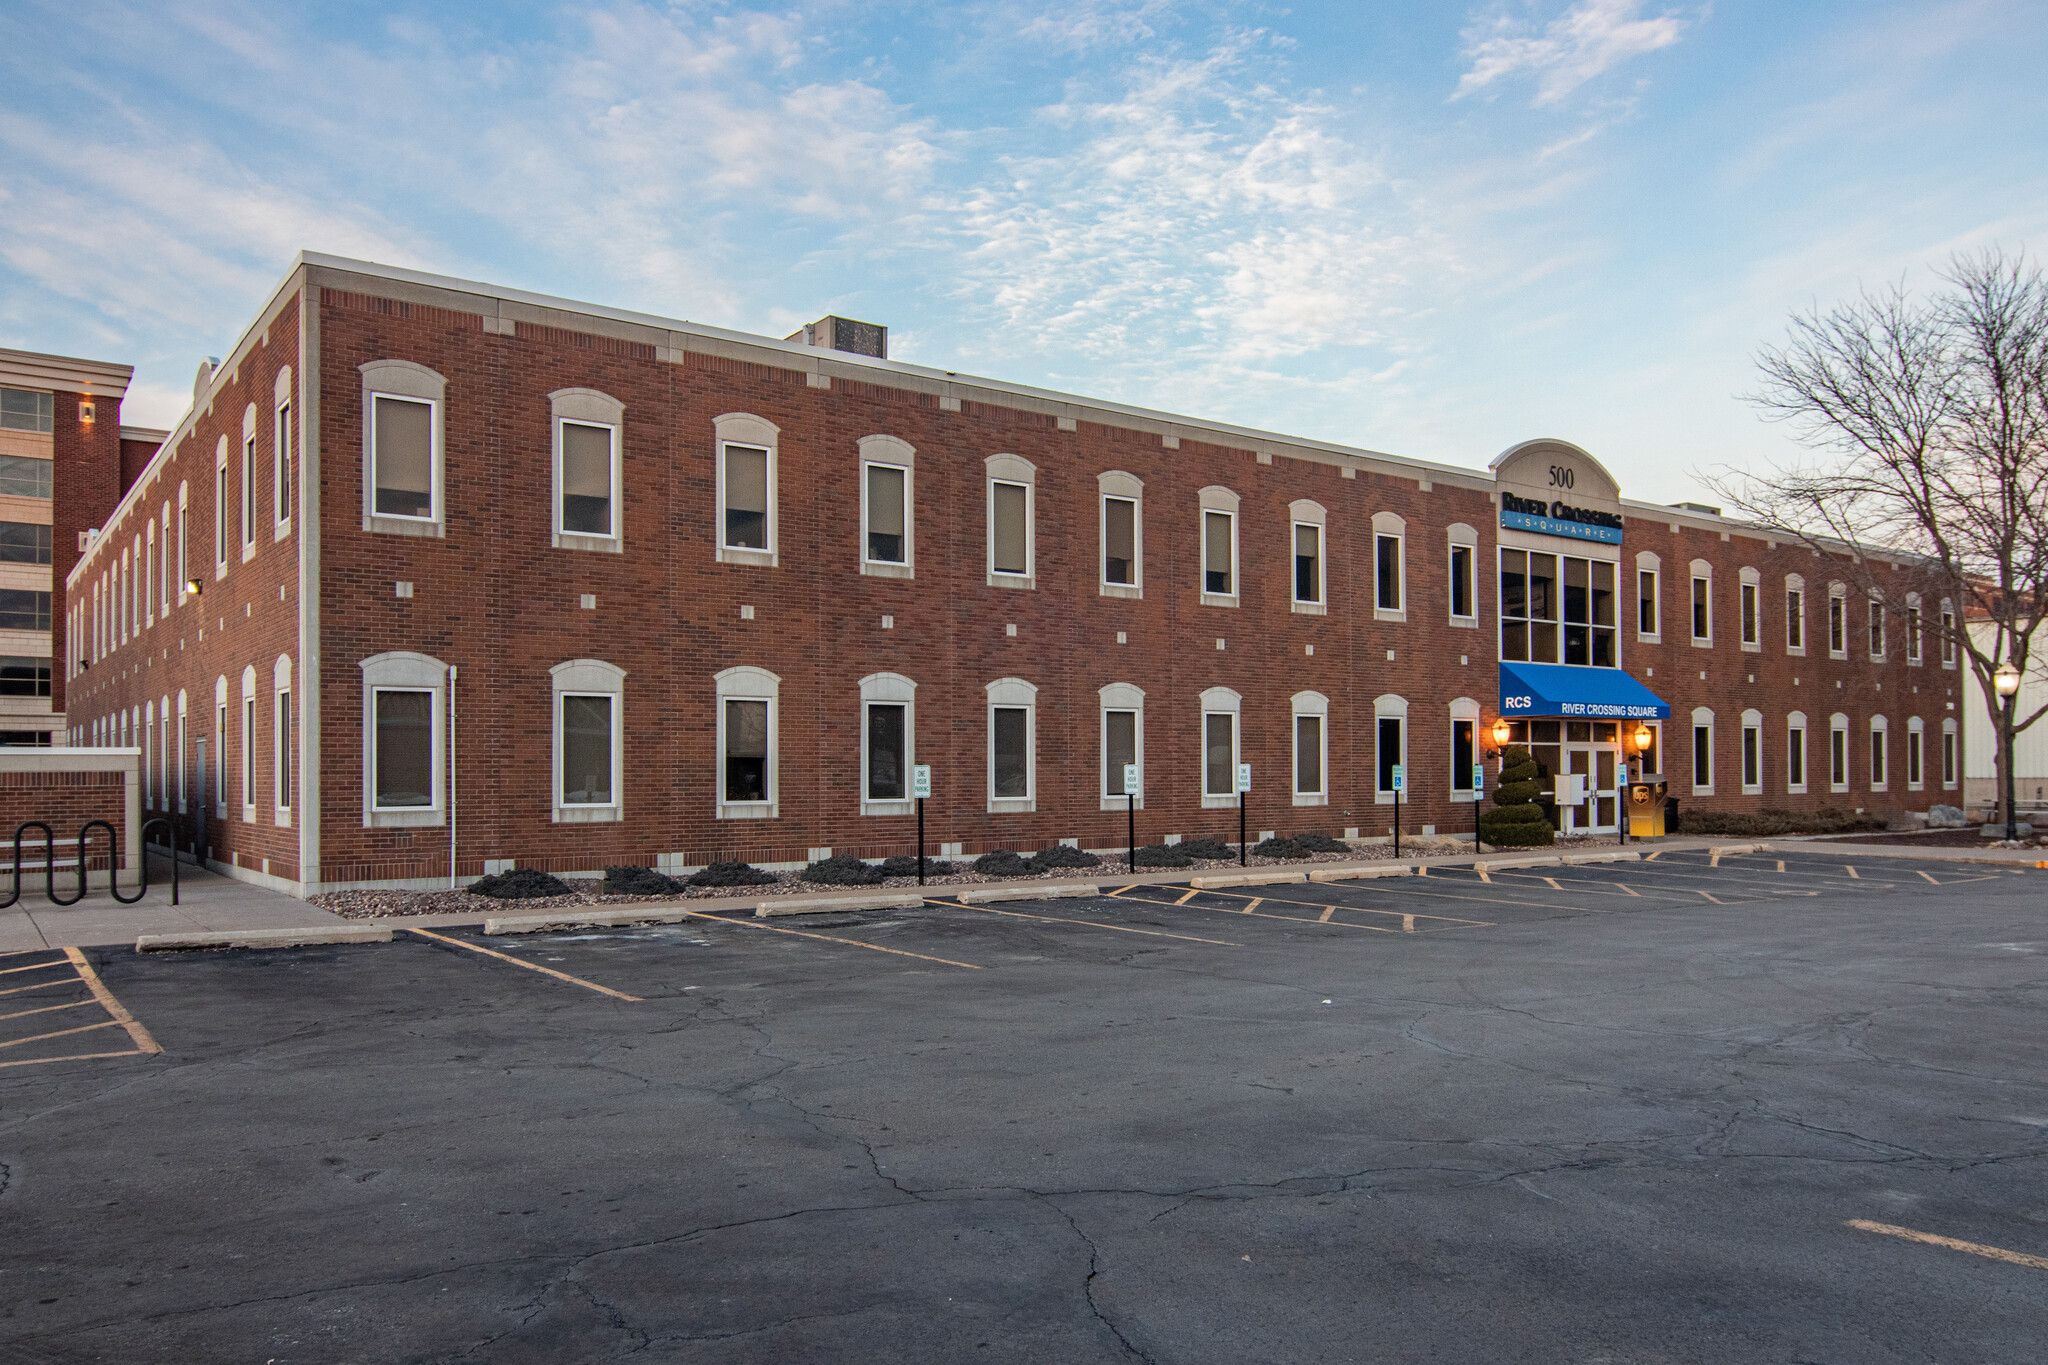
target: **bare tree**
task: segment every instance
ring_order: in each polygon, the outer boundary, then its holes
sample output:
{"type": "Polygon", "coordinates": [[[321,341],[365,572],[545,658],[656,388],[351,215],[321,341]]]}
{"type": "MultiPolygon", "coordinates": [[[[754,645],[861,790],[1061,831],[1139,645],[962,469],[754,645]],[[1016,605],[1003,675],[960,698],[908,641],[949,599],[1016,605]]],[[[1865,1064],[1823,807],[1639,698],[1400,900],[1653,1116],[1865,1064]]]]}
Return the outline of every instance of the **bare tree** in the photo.
{"type": "Polygon", "coordinates": [[[1999,724],[1999,786],[2009,820],[2013,811],[2012,737],[2048,715],[2048,705],[2019,716],[2016,699],[1997,696],[1993,674],[2007,660],[2025,677],[2047,675],[2034,653],[2048,600],[2048,282],[2023,254],[1993,250],[1952,256],[1932,297],[1915,298],[1900,284],[1821,311],[1795,314],[1786,343],[1758,354],[1762,386],[1749,400],[1794,426],[1802,443],[1820,455],[1811,463],[1763,477],[1725,469],[1705,480],[1747,517],[1825,553],[1846,557],[1849,575],[1889,613],[1905,614],[1900,574],[1877,572],[1871,558],[1912,557],[1906,578],[1919,592],[1949,597],[1958,608],[1955,621],[1927,620],[1922,627],[1965,658],[1999,724]],[[1972,617],[1995,627],[1984,640],[1968,629],[1972,617]]]}

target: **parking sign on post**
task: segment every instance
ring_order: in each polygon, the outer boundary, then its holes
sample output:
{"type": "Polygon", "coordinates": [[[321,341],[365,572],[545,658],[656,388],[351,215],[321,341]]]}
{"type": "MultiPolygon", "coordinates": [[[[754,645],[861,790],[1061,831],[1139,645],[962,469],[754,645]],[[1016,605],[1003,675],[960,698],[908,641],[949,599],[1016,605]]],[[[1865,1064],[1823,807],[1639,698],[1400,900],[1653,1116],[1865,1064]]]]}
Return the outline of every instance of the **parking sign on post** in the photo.
{"type": "Polygon", "coordinates": [[[1123,764],[1123,792],[1128,796],[1134,796],[1140,793],[1139,776],[1139,767],[1136,763],[1123,764]]]}
{"type": "Polygon", "coordinates": [[[1248,846],[1246,838],[1246,794],[1251,790],[1251,764],[1237,764],[1236,779],[1236,791],[1238,798],[1240,817],[1240,865],[1248,865],[1248,846]]]}
{"type": "Polygon", "coordinates": [[[1397,794],[1405,792],[1405,765],[1396,764],[1391,767],[1392,779],[1392,790],[1397,794]]]}
{"type": "Polygon", "coordinates": [[[1472,773],[1472,785],[1475,793],[1483,792],[1485,788],[1485,767],[1483,763],[1474,763],[1472,773]]]}
{"type": "Polygon", "coordinates": [[[931,770],[930,765],[913,765],[913,773],[912,794],[914,799],[926,799],[932,795],[931,770]]]}
{"type": "Polygon", "coordinates": [[[1251,789],[1251,764],[1238,764],[1237,769],[1237,784],[1236,789],[1239,794],[1248,793],[1251,789]]]}

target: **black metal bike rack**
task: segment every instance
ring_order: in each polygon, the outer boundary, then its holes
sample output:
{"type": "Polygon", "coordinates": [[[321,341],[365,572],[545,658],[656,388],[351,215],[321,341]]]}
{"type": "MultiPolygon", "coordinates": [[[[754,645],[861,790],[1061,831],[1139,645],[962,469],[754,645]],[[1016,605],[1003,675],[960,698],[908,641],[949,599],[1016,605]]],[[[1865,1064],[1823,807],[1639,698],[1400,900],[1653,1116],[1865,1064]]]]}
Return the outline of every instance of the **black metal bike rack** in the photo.
{"type": "Polygon", "coordinates": [[[143,851],[138,869],[138,886],[134,896],[122,896],[118,886],[118,833],[108,820],[90,819],[81,827],[77,842],[77,893],[67,898],[58,895],[55,889],[56,852],[53,828],[45,822],[34,820],[22,822],[14,832],[12,885],[10,894],[0,904],[2,910],[19,903],[22,891],[23,834],[30,829],[41,829],[45,839],[45,868],[46,896],[53,905],[68,906],[80,902],[88,891],[87,844],[90,831],[96,827],[106,830],[109,846],[109,892],[117,902],[130,905],[141,900],[148,890],[147,843],[151,828],[163,826],[165,846],[169,849],[172,871],[173,905],[180,904],[180,883],[174,825],[168,818],[159,817],[145,821],[141,828],[143,851]]]}

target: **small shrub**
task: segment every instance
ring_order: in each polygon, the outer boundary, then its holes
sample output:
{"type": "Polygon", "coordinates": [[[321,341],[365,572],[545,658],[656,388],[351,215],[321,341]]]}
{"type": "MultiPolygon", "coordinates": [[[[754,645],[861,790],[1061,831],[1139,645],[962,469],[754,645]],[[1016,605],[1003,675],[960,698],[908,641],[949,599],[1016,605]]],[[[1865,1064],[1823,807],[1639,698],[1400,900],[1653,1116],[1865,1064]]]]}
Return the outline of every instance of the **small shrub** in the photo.
{"type": "Polygon", "coordinates": [[[1314,853],[1347,853],[1351,851],[1350,845],[1340,840],[1319,832],[1293,835],[1294,842],[1314,853]]]}
{"type": "Polygon", "coordinates": [[[1499,847],[1536,847],[1549,846],[1554,842],[1555,834],[1541,808],[1533,805],[1491,809],[1481,813],[1479,820],[1479,837],[1482,842],[1499,847]]]}
{"type": "Polygon", "coordinates": [[[1760,837],[1787,834],[1825,834],[1881,831],[1889,827],[1885,817],[1869,813],[1858,814],[1833,807],[1821,807],[1815,811],[1802,813],[1780,808],[1765,808],[1755,814],[1696,810],[1683,813],[1680,822],[1670,831],[1691,834],[1760,837]]]}
{"type": "Polygon", "coordinates": [[[604,890],[607,894],[630,895],[674,895],[685,889],[685,884],[681,881],[644,866],[611,866],[605,870],[604,890]]]}
{"type": "Polygon", "coordinates": [[[743,861],[713,861],[688,878],[687,885],[695,887],[738,887],[775,884],[780,879],[774,874],[757,868],[743,861]]]}
{"type": "Polygon", "coordinates": [[[880,884],[887,875],[881,867],[869,864],[855,856],[843,854],[812,862],[797,875],[800,880],[814,884],[840,886],[868,886],[880,884]]]}
{"type": "Polygon", "coordinates": [[[1253,856],[1278,859],[1304,859],[1312,856],[1312,851],[1295,838],[1286,836],[1278,836],[1261,841],[1249,850],[1253,856]]]}
{"type": "Polygon", "coordinates": [[[1100,865],[1101,859],[1096,855],[1065,845],[1053,845],[1034,854],[1031,860],[1034,870],[1043,871],[1066,868],[1092,868],[1100,865]]]}
{"type": "Polygon", "coordinates": [[[1183,840],[1177,847],[1193,859],[1212,860],[1235,859],[1237,854],[1235,849],[1206,836],[1183,840]]]}
{"type": "Polygon", "coordinates": [[[1184,868],[1193,866],[1195,860],[1186,851],[1186,845],[1166,845],[1162,843],[1139,847],[1135,852],[1135,865],[1139,867],[1184,868]]]}
{"type": "MultiPolygon", "coordinates": [[[[913,855],[894,855],[885,860],[879,865],[885,877],[915,877],[918,873],[918,859],[913,855]]],[[[925,861],[925,873],[927,877],[954,875],[959,871],[958,864],[929,857],[925,861]]]]}
{"type": "Polygon", "coordinates": [[[528,899],[572,894],[574,888],[553,875],[528,868],[516,868],[510,871],[482,878],[468,887],[472,893],[499,899],[528,899]]]}
{"type": "Polygon", "coordinates": [[[1030,860],[1010,850],[998,849],[984,854],[973,861],[973,871],[982,875],[1001,878],[1016,878],[1030,875],[1033,870],[1030,860]]]}

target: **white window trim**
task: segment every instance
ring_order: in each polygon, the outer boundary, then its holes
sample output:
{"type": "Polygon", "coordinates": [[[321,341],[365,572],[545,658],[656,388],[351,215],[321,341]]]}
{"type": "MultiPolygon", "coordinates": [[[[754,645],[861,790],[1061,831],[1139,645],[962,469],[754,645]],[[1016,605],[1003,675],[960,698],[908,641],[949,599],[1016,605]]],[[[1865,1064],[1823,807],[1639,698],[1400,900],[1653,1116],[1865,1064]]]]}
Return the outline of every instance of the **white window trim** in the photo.
{"type": "Polygon", "coordinates": [[[1197,734],[1197,784],[1203,809],[1236,808],[1239,799],[1236,790],[1236,771],[1243,761],[1242,695],[1227,687],[1214,687],[1201,692],[1199,700],[1200,722],[1197,734]],[[1230,768],[1231,792],[1223,794],[1212,794],[1207,789],[1207,759],[1208,718],[1212,715],[1229,715],[1232,723],[1232,756],[1230,768]]]}
{"type": "Polygon", "coordinates": [[[1907,760],[1905,788],[1910,792],[1924,791],[1926,785],[1925,778],[1926,757],[1924,720],[1916,715],[1908,719],[1906,734],[1907,746],[1907,760]]]}
{"type": "Polygon", "coordinates": [[[1952,718],[1944,718],[1941,730],[1941,747],[1936,759],[1941,765],[1941,785],[1943,790],[1956,790],[1960,782],[1962,759],[1959,730],[1956,720],[1952,718]]]}
{"type": "Polygon", "coordinates": [[[915,798],[910,795],[913,788],[913,769],[916,762],[916,683],[904,675],[880,671],[859,680],[859,767],[857,779],[861,815],[877,817],[915,815],[915,798]],[[904,709],[904,798],[897,800],[872,800],[868,794],[870,725],[868,712],[871,705],[901,705],[904,709]]]}
{"type": "Polygon", "coordinates": [[[1481,707],[1476,699],[1461,696],[1449,704],[1450,729],[1446,737],[1446,759],[1451,769],[1450,800],[1455,803],[1471,803],[1484,797],[1483,789],[1472,787],[1469,765],[1459,765],[1456,756],[1456,726],[1462,722],[1472,725],[1472,763],[1485,762],[1484,740],[1480,731],[1481,707]]]}
{"type": "Polygon", "coordinates": [[[724,669],[714,675],[715,739],[712,776],[716,819],[773,819],[779,816],[779,675],[750,665],[724,669]],[[726,758],[725,703],[729,701],[764,701],[767,705],[767,747],[764,801],[735,802],[725,799],[726,758]]]}
{"type": "Polygon", "coordinates": [[[258,445],[257,436],[257,410],[254,403],[249,403],[245,410],[240,473],[240,519],[241,563],[250,562],[255,556],[258,539],[257,490],[258,445]]]}
{"type": "Polygon", "coordinates": [[[286,714],[293,705],[292,664],[289,655],[280,655],[274,663],[270,706],[273,735],[272,775],[273,787],[273,819],[278,827],[290,827],[292,823],[291,776],[299,775],[296,750],[300,727],[296,714],[286,714]],[[283,728],[278,724],[281,717],[286,720],[283,728]]]}
{"type": "MultiPolygon", "coordinates": [[[[1396,761],[1404,770],[1404,778],[1408,767],[1411,742],[1411,727],[1409,717],[1409,705],[1406,699],[1396,694],[1382,694],[1374,700],[1372,779],[1376,805],[1394,805],[1398,794],[1389,789],[1379,789],[1380,772],[1383,766],[1379,749],[1380,722],[1384,719],[1399,719],[1401,723],[1401,752],[1396,761]]],[[[1402,804],[1411,804],[1414,799],[1413,783],[1409,782],[1407,790],[1399,794],[1402,804]]]]}
{"type": "Polygon", "coordinates": [[[1937,618],[1939,632],[1941,636],[1941,668],[1952,670],[1958,668],[1958,659],[1961,653],[1959,644],[1955,637],[1956,619],[1951,601],[1945,598],[1941,601],[1937,618]]]}
{"type": "Polygon", "coordinates": [[[242,823],[253,824],[257,819],[257,803],[254,798],[258,768],[255,760],[256,736],[260,721],[256,715],[257,685],[255,668],[251,665],[245,667],[242,677],[242,695],[240,721],[240,744],[238,768],[242,789],[239,793],[242,823]]]}
{"type": "Polygon", "coordinates": [[[399,828],[445,825],[445,708],[447,665],[432,656],[406,651],[393,651],[365,658],[359,664],[363,676],[362,771],[363,828],[399,828]],[[431,805],[423,807],[379,807],[375,805],[375,694],[381,691],[426,691],[431,693],[432,771],[431,805]]]}
{"type": "Polygon", "coordinates": [[[1866,647],[1870,644],[1869,637],[1874,632],[1877,637],[1876,648],[1869,650],[1869,662],[1880,663],[1888,660],[1891,639],[1884,601],[1878,597],[1869,597],[1864,631],[1866,647]]]}
{"type": "Polygon", "coordinates": [[[187,765],[186,758],[188,739],[188,692],[180,688],[176,698],[177,736],[177,761],[174,767],[176,774],[176,812],[180,815],[188,815],[187,776],[187,765]]]}
{"type": "Polygon", "coordinates": [[[1637,582],[1632,587],[1638,618],[1636,633],[1640,643],[1661,644],[1661,628],[1665,618],[1661,600],[1662,575],[1660,557],[1653,552],[1643,551],[1636,555],[1637,582]],[[1640,575],[1646,572],[1653,577],[1652,600],[1655,605],[1657,630],[1646,632],[1641,629],[1641,617],[1640,606],[1641,596],[1640,575]]]}
{"type": "MultiPolygon", "coordinates": [[[[1198,523],[1196,577],[1200,605],[1233,608],[1240,604],[1242,586],[1239,547],[1239,524],[1240,498],[1233,492],[1216,484],[1198,490],[1198,523]],[[1207,571],[1209,522],[1208,517],[1211,512],[1228,515],[1231,541],[1230,550],[1231,593],[1220,594],[1207,591],[1207,571]]],[[[1230,804],[1235,805],[1234,794],[1230,804]]]]}
{"type": "Polygon", "coordinates": [[[1030,813],[1036,810],[1036,687],[1023,679],[1012,677],[997,680],[985,685],[985,788],[988,813],[1030,813]],[[1026,795],[1021,798],[1012,797],[998,798],[994,793],[994,712],[999,708],[1022,709],[1026,712],[1026,795]]]}
{"type": "MultiPolygon", "coordinates": [[[[726,413],[714,418],[714,523],[711,536],[715,562],[762,567],[779,567],[779,427],[766,419],[749,413],[726,413]],[[729,444],[766,450],[766,549],[729,546],[724,541],[727,519],[726,494],[726,449],[729,444]]],[[[721,768],[719,791],[723,791],[723,773],[721,768]]]]}
{"type": "Polygon", "coordinates": [[[227,572],[229,539],[226,519],[229,514],[227,482],[228,460],[227,436],[223,434],[217,440],[214,475],[215,511],[215,581],[224,581],[227,572]]]}
{"type": "Polygon", "coordinates": [[[1921,667],[1924,661],[1925,608],[1919,592],[1907,593],[1901,624],[1904,635],[1905,662],[1910,667],[1921,667]]]}
{"type": "Polygon", "coordinates": [[[1447,572],[1446,608],[1449,624],[1456,628],[1477,629],[1479,625],[1479,538],[1475,528],[1465,523],[1452,523],[1447,530],[1446,568],[1447,572]],[[1468,595],[1471,611],[1469,615],[1458,615],[1455,610],[1456,555],[1460,549],[1465,550],[1469,574],[1468,595]]]}
{"type": "MultiPolygon", "coordinates": [[[[1112,683],[1098,689],[1098,768],[1102,773],[1104,788],[1108,785],[1107,761],[1107,717],[1112,712],[1134,712],[1134,757],[1139,770],[1139,794],[1136,800],[1136,809],[1145,810],[1145,743],[1144,690],[1132,684],[1112,683]]],[[[1101,794],[1099,810],[1125,811],[1129,806],[1129,799],[1119,792],[1113,794],[1106,790],[1101,794]]]]}
{"type": "Polygon", "coordinates": [[[1891,763],[1888,718],[1882,715],[1875,715],[1869,720],[1866,761],[1869,772],[1868,789],[1874,793],[1884,793],[1890,791],[1891,763]],[[1882,775],[1878,774],[1876,758],[1882,754],[1882,775]]]}
{"type": "Polygon", "coordinates": [[[985,569],[987,586],[1035,591],[1036,466],[1018,455],[998,452],[984,460],[985,569]],[[999,483],[1021,486],[1025,489],[1025,571],[1021,574],[996,571],[994,562],[995,520],[995,487],[999,483]]]}
{"type": "Polygon", "coordinates": [[[177,549],[178,583],[176,591],[176,602],[182,606],[189,595],[187,585],[190,581],[188,548],[189,542],[189,481],[180,481],[177,511],[177,549]]]}
{"type": "Polygon", "coordinates": [[[381,359],[358,366],[362,379],[362,529],[372,532],[431,537],[445,536],[444,437],[446,378],[425,366],[394,359],[381,359]],[[375,512],[375,398],[379,396],[428,402],[430,409],[430,513],[426,518],[375,512]]]}
{"type": "Polygon", "coordinates": [[[1121,469],[1098,474],[1098,595],[1137,600],[1143,597],[1144,569],[1144,516],[1143,481],[1121,469]],[[1106,579],[1107,531],[1106,502],[1113,498],[1133,503],[1133,543],[1132,584],[1111,583],[1106,579]]]}
{"type": "Polygon", "coordinates": [[[144,627],[153,627],[156,620],[156,602],[155,579],[159,562],[156,538],[156,522],[152,519],[145,523],[144,534],[141,538],[144,542],[142,580],[144,603],[144,627]]]}
{"type": "Polygon", "coordinates": [[[1760,795],[1763,789],[1763,775],[1766,764],[1766,752],[1763,740],[1763,715],[1752,708],[1743,712],[1741,717],[1742,745],[1738,750],[1740,789],[1743,795],[1760,795]],[[1753,750],[1756,760],[1755,780],[1751,781],[1748,771],[1740,771],[1744,765],[1745,749],[1753,750]]]}
{"type": "Polygon", "coordinates": [[[1808,632],[1805,620],[1805,607],[1807,599],[1806,585],[1802,575],[1793,574],[1786,577],[1784,588],[1787,595],[1797,592],[1799,605],[1795,613],[1788,605],[1785,638],[1785,651],[1788,657],[1806,657],[1808,632]],[[1800,643],[1793,644],[1791,638],[1792,628],[1797,625],[1800,643]]]}
{"type": "Polygon", "coordinates": [[[607,394],[587,388],[570,388],[550,392],[551,420],[550,424],[552,489],[551,498],[552,545],[556,548],[616,553],[623,553],[624,500],[623,495],[623,403],[607,394]],[[565,479],[563,474],[564,426],[570,424],[605,429],[610,433],[610,474],[611,530],[608,535],[564,530],[565,479]]]}
{"type": "Polygon", "coordinates": [[[1808,793],[1810,781],[1810,754],[1808,748],[1808,723],[1804,712],[1792,712],[1787,719],[1787,794],[1799,795],[1808,793]],[[1793,783],[1790,757],[1795,743],[1799,754],[1798,772],[1802,780],[1793,783]]]}
{"type": "Polygon", "coordinates": [[[1830,718],[1827,760],[1829,767],[1828,781],[1829,791],[1834,794],[1846,794],[1850,789],[1853,772],[1853,749],[1849,741],[1850,728],[1847,716],[1837,712],[1830,718]],[[1843,760],[1840,780],[1837,780],[1834,760],[1838,735],[1843,760]]]}
{"type": "Polygon", "coordinates": [[[1689,640],[1694,647],[1711,648],[1713,644],[1715,622],[1712,566],[1705,560],[1696,559],[1691,562],[1685,606],[1689,640]],[[1706,585],[1703,597],[1706,631],[1704,635],[1696,633],[1697,621],[1695,616],[1693,598],[1695,585],[1702,582],[1706,585]]]}
{"type": "Polygon", "coordinates": [[[1407,618],[1406,577],[1406,546],[1407,530],[1405,519],[1394,513],[1382,511],[1372,517],[1372,586],[1374,619],[1378,621],[1405,622],[1407,618]],[[1398,605],[1392,608],[1380,606],[1378,574],[1378,542],[1383,536],[1396,540],[1395,573],[1395,598],[1398,605]]]}
{"type": "Polygon", "coordinates": [[[291,534],[292,512],[295,503],[292,473],[297,463],[293,456],[296,445],[294,425],[296,410],[292,395],[292,371],[290,366],[283,366],[274,380],[272,407],[273,451],[272,467],[273,487],[273,541],[281,541],[291,534]]]}
{"type": "MultiPolygon", "coordinates": [[[[915,449],[907,442],[893,436],[876,434],[861,438],[859,442],[859,512],[857,558],[862,575],[906,579],[915,579],[916,544],[915,489],[916,482],[915,449]],[[871,465],[899,469],[903,475],[903,558],[901,562],[869,559],[869,469],[871,465]]],[[[863,767],[862,788],[864,794],[866,775],[863,767]]]]}
{"type": "Polygon", "coordinates": [[[1330,703],[1327,695],[1314,691],[1301,691],[1291,697],[1289,746],[1290,756],[1289,787],[1294,807],[1320,807],[1329,805],[1331,784],[1329,766],[1330,740],[1330,703]],[[1318,770],[1321,776],[1321,788],[1316,791],[1305,792],[1299,788],[1300,759],[1299,719],[1305,716],[1318,718],[1320,747],[1318,770]]]}
{"type": "Polygon", "coordinates": [[[623,749],[625,671],[606,662],[589,658],[562,662],[550,668],[551,691],[552,763],[550,802],[554,823],[589,823],[618,822],[625,819],[623,749]],[[566,697],[609,696],[612,800],[605,803],[566,803],[563,794],[563,752],[566,736],[563,715],[566,697]]]}
{"type": "Polygon", "coordinates": [[[1846,584],[1834,582],[1829,585],[1827,616],[1825,622],[1827,654],[1831,660],[1846,660],[1849,655],[1848,642],[1852,628],[1848,622],[1846,608],[1846,584]],[[1841,646],[1836,648],[1834,627],[1836,610],[1840,611],[1841,627],[1841,646]]]}
{"type": "Polygon", "coordinates": [[[228,806],[225,797],[227,767],[226,744],[227,733],[228,685],[225,675],[217,675],[215,693],[213,769],[214,818],[224,821],[228,819],[228,806]]]}
{"type": "Polygon", "coordinates": [[[1702,707],[1693,709],[1691,726],[1688,732],[1688,758],[1691,769],[1691,792],[1697,796],[1712,796],[1715,792],[1715,769],[1717,754],[1714,712],[1709,708],[1702,707]],[[1705,782],[1701,783],[1698,760],[1698,731],[1703,728],[1707,731],[1707,769],[1705,782]]]}
{"type": "Polygon", "coordinates": [[[1320,504],[1306,498],[1291,502],[1286,561],[1287,583],[1291,612],[1295,614],[1327,615],[1329,610],[1327,589],[1329,544],[1327,510],[1320,504]],[[1311,602],[1297,597],[1294,567],[1296,531],[1305,525],[1316,530],[1317,544],[1316,569],[1317,574],[1316,599],[1311,602]]]}
{"type": "Polygon", "coordinates": [[[1752,567],[1744,566],[1738,572],[1738,643],[1742,652],[1761,653],[1764,630],[1760,571],[1752,567]],[[1753,638],[1744,638],[1744,631],[1753,626],[1753,638]]]}

